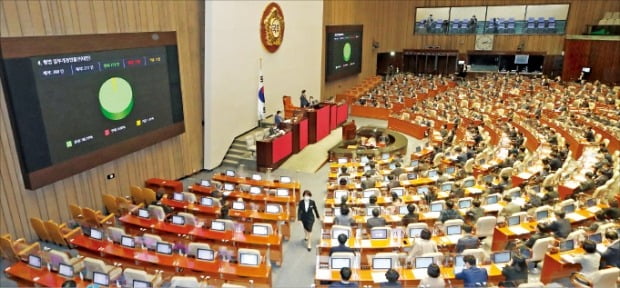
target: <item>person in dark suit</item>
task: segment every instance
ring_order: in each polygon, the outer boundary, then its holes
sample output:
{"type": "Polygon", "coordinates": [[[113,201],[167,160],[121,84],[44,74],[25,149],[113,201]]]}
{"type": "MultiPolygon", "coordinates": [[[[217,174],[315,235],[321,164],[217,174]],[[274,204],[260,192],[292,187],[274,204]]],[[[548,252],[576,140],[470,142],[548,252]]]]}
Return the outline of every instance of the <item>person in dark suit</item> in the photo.
{"type": "Polygon", "coordinates": [[[386,226],[387,224],[386,220],[382,217],[380,217],[380,209],[375,207],[372,211],[372,213],[373,217],[372,217],[367,220],[367,227],[369,231],[373,228],[375,227],[379,227],[386,226]]]}
{"type": "Polygon", "coordinates": [[[301,91],[300,100],[300,107],[305,108],[310,106],[310,103],[307,98],[305,92],[306,94],[306,90],[305,89],[301,91]]]}
{"type": "Polygon", "coordinates": [[[281,128],[281,125],[283,121],[284,121],[282,115],[281,117],[281,112],[279,109],[274,117],[274,119],[275,127],[279,129],[281,128]]]}
{"type": "Polygon", "coordinates": [[[334,246],[330,248],[329,256],[331,257],[333,253],[340,252],[350,252],[355,254],[355,253],[354,249],[347,246],[346,247],[346,243],[348,239],[347,235],[343,234],[339,234],[337,238],[339,244],[338,246],[334,246]]]}
{"type": "Polygon", "coordinates": [[[305,238],[304,239],[307,243],[307,250],[311,252],[311,238],[312,228],[315,221],[315,217],[320,220],[320,215],[318,212],[315,201],[311,199],[312,194],[309,190],[305,190],[302,195],[304,199],[299,202],[297,216],[298,214],[298,219],[302,222],[305,234],[305,238]]]}
{"type": "Polygon", "coordinates": [[[549,226],[550,231],[557,237],[562,238],[566,238],[568,235],[572,230],[572,228],[569,220],[565,218],[565,212],[563,211],[557,211],[556,213],[555,211],[556,220],[552,222],[549,226]]]}
{"type": "Polygon", "coordinates": [[[414,204],[411,203],[407,205],[408,214],[402,217],[402,224],[404,227],[408,227],[406,226],[411,223],[415,223],[419,221],[419,215],[415,212],[416,209],[414,204]]]}
{"type": "Polygon", "coordinates": [[[344,267],[340,269],[341,281],[337,282],[332,282],[329,286],[329,288],[342,288],[353,287],[357,288],[359,284],[355,283],[349,282],[350,276],[351,278],[352,273],[351,269],[348,267],[344,267]]]}
{"type": "Polygon", "coordinates": [[[464,287],[486,287],[488,280],[488,274],[486,269],[482,269],[476,266],[476,258],[472,255],[465,255],[463,258],[465,264],[465,268],[459,273],[455,274],[455,278],[463,280],[464,287]]]}
{"type": "Polygon", "coordinates": [[[466,249],[475,249],[479,247],[480,245],[480,240],[475,236],[471,234],[472,230],[472,226],[468,225],[462,225],[462,229],[465,233],[458,241],[456,245],[456,251],[457,253],[461,253],[466,249]]]}
{"type": "Polygon", "coordinates": [[[618,239],[618,235],[616,231],[610,230],[605,233],[605,238],[611,242],[611,243],[607,248],[601,255],[601,268],[604,268],[606,266],[611,266],[620,267],[620,240],[618,239]]]}
{"type": "Polygon", "coordinates": [[[398,280],[400,275],[397,271],[391,268],[386,271],[385,276],[388,281],[389,282],[384,282],[380,284],[380,287],[383,288],[389,287],[392,288],[399,288],[403,286],[398,282],[398,280]]]}
{"type": "Polygon", "coordinates": [[[505,266],[502,270],[502,274],[505,278],[505,280],[511,282],[516,288],[520,284],[527,283],[528,279],[528,271],[526,261],[522,256],[515,254],[512,258],[511,265],[505,266]]]}
{"type": "Polygon", "coordinates": [[[531,249],[534,245],[536,241],[543,238],[549,237],[553,236],[549,233],[549,230],[546,224],[539,222],[536,227],[536,233],[531,236],[524,244],[527,248],[531,249]]]}

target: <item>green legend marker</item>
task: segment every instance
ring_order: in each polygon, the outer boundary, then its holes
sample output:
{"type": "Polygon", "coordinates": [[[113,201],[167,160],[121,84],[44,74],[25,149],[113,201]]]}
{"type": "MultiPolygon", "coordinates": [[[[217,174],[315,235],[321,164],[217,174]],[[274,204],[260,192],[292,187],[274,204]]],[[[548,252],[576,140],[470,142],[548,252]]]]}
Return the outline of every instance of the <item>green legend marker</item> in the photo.
{"type": "Polygon", "coordinates": [[[99,100],[101,112],[107,119],[114,120],[120,120],[129,115],[132,110],[134,104],[132,88],[129,82],[119,77],[112,77],[104,82],[99,89],[99,100]]]}
{"type": "Polygon", "coordinates": [[[68,148],[72,147],[72,141],[66,141],[66,147],[68,148]]]}
{"type": "Polygon", "coordinates": [[[350,60],[351,56],[351,44],[348,42],[344,44],[343,51],[343,58],[345,62],[348,62],[350,60]]]}

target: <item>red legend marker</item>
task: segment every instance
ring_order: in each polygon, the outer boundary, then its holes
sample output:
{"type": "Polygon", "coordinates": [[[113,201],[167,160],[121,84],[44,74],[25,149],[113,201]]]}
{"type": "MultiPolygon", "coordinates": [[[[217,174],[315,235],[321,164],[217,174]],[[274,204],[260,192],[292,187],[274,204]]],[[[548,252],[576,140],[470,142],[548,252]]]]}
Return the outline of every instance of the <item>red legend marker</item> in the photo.
{"type": "Polygon", "coordinates": [[[111,130],[108,129],[104,130],[104,134],[105,136],[109,136],[110,135],[110,131],[111,130]]]}

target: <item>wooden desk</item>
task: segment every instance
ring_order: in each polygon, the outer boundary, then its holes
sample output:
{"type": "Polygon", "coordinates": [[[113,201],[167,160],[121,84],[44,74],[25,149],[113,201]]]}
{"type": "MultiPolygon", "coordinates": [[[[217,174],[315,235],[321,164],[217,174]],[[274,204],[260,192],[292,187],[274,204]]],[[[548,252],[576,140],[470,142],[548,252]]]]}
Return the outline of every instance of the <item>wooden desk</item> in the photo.
{"type": "MultiPolygon", "coordinates": [[[[45,267],[38,269],[34,268],[23,262],[18,262],[4,269],[4,273],[8,275],[10,279],[14,280],[22,287],[42,286],[45,287],[60,287],[63,283],[70,279],[59,275],[58,273],[51,272],[45,267]]],[[[71,278],[77,283],[77,287],[86,287],[90,285],[90,281],[82,280],[78,277],[71,278]]]]}
{"type": "Polygon", "coordinates": [[[561,259],[561,255],[566,254],[582,254],[586,252],[581,248],[576,248],[576,249],[569,251],[557,253],[546,253],[544,259],[543,265],[541,271],[540,277],[540,281],[545,284],[552,282],[556,279],[568,277],[574,272],[578,272],[581,268],[581,264],[573,264],[565,262],[561,259]]]}
{"type": "Polygon", "coordinates": [[[291,130],[293,134],[293,142],[292,153],[296,153],[304,149],[308,144],[308,118],[303,119],[295,122],[291,124],[291,130]]]}
{"type": "Polygon", "coordinates": [[[79,235],[70,240],[71,244],[77,246],[80,251],[89,253],[93,256],[100,255],[96,258],[105,258],[112,256],[124,260],[129,263],[135,263],[135,265],[140,265],[140,263],[156,265],[164,270],[177,274],[191,273],[193,271],[208,275],[215,279],[238,281],[240,280],[245,281],[249,278],[254,279],[255,283],[264,284],[270,286],[272,285],[271,266],[265,263],[255,267],[239,265],[218,260],[210,262],[197,260],[194,258],[184,256],[174,253],[171,255],[165,255],[139,248],[132,249],[107,241],[100,241],[89,238],[83,235],[79,235]]]}
{"type": "Polygon", "coordinates": [[[387,120],[391,112],[389,108],[383,108],[368,106],[364,106],[356,104],[351,105],[351,115],[360,117],[380,119],[383,120],[387,120]]]}
{"type": "Polygon", "coordinates": [[[257,170],[264,172],[269,168],[276,169],[292,154],[293,142],[293,133],[289,131],[283,135],[267,140],[262,140],[256,141],[257,149],[257,170]]]}
{"type": "Polygon", "coordinates": [[[344,102],[337,105],[336,122],[337,126],[339,126],[343,124],[347,121],[348,117],[348,113],[349,105],[345,102],[344,102]]]}
{"type": "Polygon", "coordinates": [[[389,116],[388,121],[388,129],[389,129],[403,133],[418,139],[424,139],[429,130],[429,127],[420,125],[415,123],[410,120],[402,120],[398,118],[389,116]]]}
{"type": "Polygon", "coordinates": [[[156,191],[160,188],[164,188],[167,192],[171,191],[176,192],[180,192],[184,190],[183,187],[183,183],[180,181],[172,180],[168,180],[157,178],[151,178],[145,181],[145,187],[152,189],[156,191]]]}
{"type": "Polygon", "coordinates": [[[283,253],[282,236],[277,234],[266,236],[258,236],[231,231],[215,231],[205,228],[186,225],[177,225],[163,221],[158,221],[154,219],[144,219],[131,214],[127,214],[118,219],[126,225],[127,229],[132,229],[139,232],[140,228],[144,228],[149,229],[154,232],[155,231],[172,235],[187,235],[191,237],[190,239],[196,239],[201,242],[208,242],[220,244],[224,241],[228,241],[238,248],[243,247],[259,249],[263,255],[266,255],[266,251],[270,250],[270,257],[277,265],[281,265],[283,258],[283,253]]]}

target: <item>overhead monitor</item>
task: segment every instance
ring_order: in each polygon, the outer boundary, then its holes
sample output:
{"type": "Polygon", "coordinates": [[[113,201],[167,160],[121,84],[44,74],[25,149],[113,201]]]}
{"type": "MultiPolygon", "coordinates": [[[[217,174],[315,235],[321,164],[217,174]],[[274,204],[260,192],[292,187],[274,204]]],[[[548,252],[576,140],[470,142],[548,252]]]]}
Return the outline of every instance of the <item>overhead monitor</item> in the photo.
{"type": "Polygon", "coordinates": [[[240,265],[244,265],[255,266],[259,265],[259,255],[251,253],[240,253],[239,257],[239,261],[238,261],[240,265]]]}
{"type": "Polygon", "coordinates": [[[516,54],[515,57],[514,64],[528,64],[529,60],[529,55],[527,54],[516,54]]]}
{"type": "Polygon", "coordinates": [[[172,253],[172,245],[169,243],[161,242],[157,242],[156,247],[156,252],[159,253],[167,255],[171,255],[172,253]]]}
{"type": "Polygon", "coordinates": [[[331,81],[355,75],[361,73],[362,64],[363,32],[363,25],[347,25],[335,26],[327,25],[325,33],[325,81],[331,81]]]}
{"type": "Polygon", "coordinates": [[[342,268],[346,267],[351,268],[351,259],[349,258],[331,257],[330,260],[330,269],[335,270],[339,270],[342,268]]]}
{"type": "Polygon", "coordinates": [[[214,261],[215,257],[214,258],[215,254],[214,250],[208,249],[198,248],[196,252],[196,259],[200,260],[209,261],[214,261]]]}
{"type": "Polygon", "coordinates": [[[93,272],[93,280],[92,278],[93,283],[97,285],[106,287],[109,286],[109,275],[105,273],[99,272],[93,272]]]}
{"type": "Polygon", "coordinates": [[[375,258],[372,258],[372,269],[375,270],[381,270],[388,269],[392,268],[392,258],[377,257],[373,257],[375,258]]]}
{"type": "Polygon", "coordinates": [[[135,240],[134,238],[130,236],[122,235],[121,238],[121,245],[124,247],[131,248],[135,248],[135,240]]]}
{"type": "Polygon", "coordinates": [[[62,263],[59,263],[58,271],[59,275],[60,275],[66,278],[73,278],[74,276],[74,271],[73,266],[62,263]]]}
{"type": "Polygon", "coordinates": [[[427,269],[432,263],[433,265],[433,257],[416,257],[415,260],[415,269],[427,269]]]}

